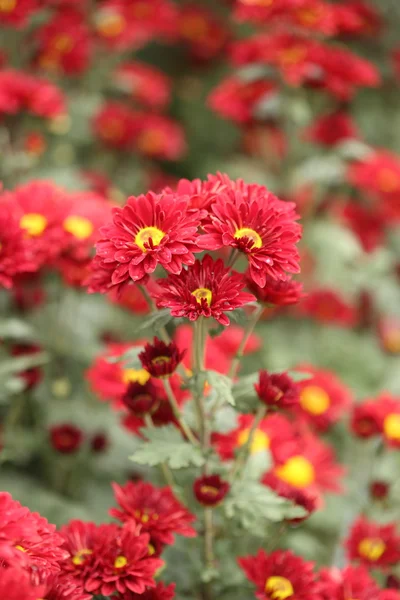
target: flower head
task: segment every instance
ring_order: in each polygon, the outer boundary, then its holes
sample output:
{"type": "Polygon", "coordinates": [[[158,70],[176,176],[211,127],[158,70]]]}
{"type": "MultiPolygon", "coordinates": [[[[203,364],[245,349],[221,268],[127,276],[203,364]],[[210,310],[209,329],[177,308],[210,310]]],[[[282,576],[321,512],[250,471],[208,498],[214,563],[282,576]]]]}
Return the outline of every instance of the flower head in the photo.
{"type": "Polygon", "coordinates": [[[360,562],[368,567],[383,568],[394,564],[400,560],[400,538],[398,535],[394,524],[384,525],[380,525],[363,517],[359,517],[355,522],[352,527],[348,538],[346,542],[346,546],[349,558],[360,562]]]}
{"type": "Polygon", "coordinates": [[[225,267],[221,258],[215,261],[207,254],[201,261],[196,260],[193,266],[183,271],[179,276],[171,275],[165,279],[158,280],[160,290],[153,294],[158,306],[170,308],[172,316],[189,318],[192,322],[203,316],[208,318],[212,317],[223,325],[229,325],[229,320],[225,313],[234,310],[256,299],[253,295],[242,291],[244,286],[244,280],[242,275],[225,267]]]}
{"type": "Polygon", "coordinates": [[[83,440],[83,434],[81,429],[71,424],[62,424],[51,427],[50,432],[50,441],[53,448],[60,453],[67,454],[75,453],[81,447],[83,440]]]}
{"type": "Polygon", "coordinates": [[[158,407],[160,403],[160,399],[157,388],[154,383],[150,380],[143,385],[138,382],[129,383],[125,393],[122,397],[122,404],[128,409],[130,413],[138,417],[141,417],[146,414],[152,414],[158,407]]]}
{"type": "Polygon", "coordinates": [[[339,293],[332,289],[323,288],[316,289],[308,293],[308,294],[301,303],[298,308],[299,313],[316,320],[317,322],[345,327],[353,327],[357,320],[357,313],[356,309],[343,299],[339,293]]]}
{"type": "Polygon", "coordinates": [[[169,488],[156,488],[152,484],[143,482],[128,482],[123,486],[113,484],[114,493],[120,508],[112,508],[109,514],[123,522],[135,521],[141,525],[141,530],[150,535],[150,542],[156,548],[168,544],[172,544],[174,540],[173,535],[174,533],[188,537],[196,536],[195,530],[189,525],[196,519],[187,510],[174,496],[169,488]]]}
{"type": "Polygon", "coordinates": [[[20,273],[35,271],[38,267],[35,258],[19,225],[18,216],[13,208],[11,204],[4,204],[0,203],[0,286],[7,288],[13,287],[15,277],[20,273]]]}
{"type": "Polygon", "coordinates": [[[266,276],[266,282],[264,287],[261,287],[255,283],[249,274],[246,280],[248,289],[255,295],[258,301],[264,304],[269,304],[279,306],[284,306],[296,304],[304,297],[303,286],[301,283],[289,278],[284,280],[277,280],[270,276],[266,276]]]}
{"type": "Polygon", "coordinates": [[[182,361],[185,351],[180,351],[176,343],[172,342],[168,344],[155,337],[153,344],[146,344],[144,350],[139,354],[139,358],[142,364],[143,368],[147,370],[152,377],[169,377],[176,369],[179,363],[182,361]]]}
{"type": "Polygon", "coordinates": [[[143,594],[137,594],[128,590],[123,596],[118,596],[116,600],[172,600],[175,596],[175,585],[174,583],[166,585],[162,582],[158,582],[155,588],[150,589],[146,590],[143,594]]]}
{"type": "Polygon", "coordinates": [[[285,600],[293,597],[297,600],[317,600],[316,585],[313,569],[313,563],[306,562],[289,551],[280,550],[267,554],[262,549],[254,556],[249,556],[237,559],[246,576],[256,587],[255,597],[260,600],[285,600]]]}
{"type": "Polygon", "coordinates": [[[270,374],[265,370],[259,372],[259,381],[254,387],[261,402],[271,409],[282,409],[291,408],[297,405],[299,401],[299,391],[295,382],[285,373],[270,374]]]}
{"type": "Polygon", "coordinates": [[[364,566],[349,566],[341,570],[334,568],[325,568],[321,569],[318,579],[317,587],[321,600],[341,600],[344,598],[356,598],[359,600],[373,600],[379,596],[379,589],[375,581],[364,566]]]}
{"type": "Polygon", "coordinates": [[[218,505],[229,492],[230,486],[227,482],[223,481],[219,475],[203,475],[195,480],[193,487],[194,494],[199,503],[203,504],[204,506],[213,507],[218,505]]]}

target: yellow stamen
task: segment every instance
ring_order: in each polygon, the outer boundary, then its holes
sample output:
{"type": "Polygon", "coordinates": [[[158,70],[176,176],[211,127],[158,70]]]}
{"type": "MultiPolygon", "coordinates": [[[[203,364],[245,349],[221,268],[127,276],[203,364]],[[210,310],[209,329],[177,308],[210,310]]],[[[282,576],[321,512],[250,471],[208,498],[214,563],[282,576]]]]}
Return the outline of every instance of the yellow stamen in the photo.
{"type": "Polygon", "coordinates": [[[159,356],[151,360],[151,362],[154,364],[162,364],[171,362],[171,358],[166,356],[159,356]]]}
{"type": "Polygon", "coordinates": [[[400,330],[394,330],[390,331],[383,335],[382,342],[385,349],[386,350],[391,353],[396,354],[400,353],[400,330]]]}
{"type": "Polygon", "coordinates": [[[385,543],[381,539],[377,538],[365,538],[359,543],[358,550],[361,556],[373,562],[379,560],[385,551],[386,547],[385,543]]]}
{"type": "Polygon", "coordinates": [[[202,485],[200,488],[201,493],[203,494],[207,494],[215,497],[219,494],[219,490],[211,486],[207,485],[202,485]]]}
{"type": "Polygon", "coordinates": [[[153,247],[157,247],[165,236],[165,233],[156,227],[150,226],[139,230],[134,239],[135,244],[144,252],[148,251],[145,245],[149,245],[150,239],[153,247]]]}
{"type": "Polygon", "coordinates": [[[383,425],[384,432],[387,438],[396,440],[400,441],[400,413],[391,413],[385,417],[383,425]]]}
{"type": "Polygon", "coordinates": [[[180,29],[182,34],[189,39],[194,40],[198,40],[202,39],[206,36],[208,32],[208,28],[206,20],[200,15],[188,15],[182,20],[180,29]]]}
{"type": "Polygon", "coordinates": [[[200,305],[201,303],[202,305],[202,299],[206,301],[207,306],[210,306],[212,301],[212,292],[210,289],[206,288],[198,288],[191,293],[193,297],[194,296],[200,305]]]}
{"type": "Polygon", "coordinates": [[[122,15],[118,13],[104,12],[104,14],[99,15],[97,20],[96,27],[97,31],[102,35],[107,38],[118,37],[126,27],[126,20],[122,15]]]}
{"type": "Polygon", "coordinates": [[[121,555],[119,557],[118,555],[114,562],[114,566],[116,569],[120,569],[125,567],[128,563],[128,561],[126,557],[121,555]]]}
{"type": "Polygon", "coordinates": [[[290,457],[282,466],[276,467],[275,472],[278,478],[295,487],[302,488],[309,486],[315,479],[315,469],[311,462],[301,455],[290,457]]]}
{"type": "Polygon", "coordinates": [[[29,236],[33,237],[40,236],[46,228],[48,223],[47,219],[42,214],[36,213],[27,213],[21,218],[20,223],[20,227],[25,230],[29,236]]]}
{"type": "Polygon", "coordinates": [[[306,53],[305,49],[301,46],[294,46],[285,49],[281,51],[280,56],[281,63],[285,65],[293,65],[298,63],[302,61],[305,57],[306,53]]]}
{"type": "Polygon", "coordinates": [[[308,412],[314,415],[320,415],[326,412],[330,405],[330,400],[329,396],[324,389],[318,386],[311,385],[306,387],[301,391],[300,398],[300,403],[303,409],[308,412]]]}
{"type": "Polygon", "coordinates": [[[65,34],[62,34],[55,37],[52,45],[55,50],[61,53],[65,53],[69,51],[73,48],[74,44],[73,40],[70,36],[65,34]]]}
{"type": "Polygon", "coordinates": [[[150,379],[150,375],[147,370],[143,369],[135,370],[137,369],[124,369],[122,373],[122,379],[123,383],[127,384],[132,383],[139,383],[140,385],[144,385],[150,379]]]}
{"type": "Polygon", "coordinates": [[[385,193],[391,193],[399,190],[400,186],[400,176],[396,172],[391,169],[387,168],[382,168],[378,173],[377,180],[378,178],[378,185],[381,191],[385,193]]]}
{"type": "Polygon", "coordinates": [[[143,131],[138,137],[136,142],[137,146],[143,153],[150,154],[154,154],[162,151],[165,145],[165,137],[162,131],[155,129],[148,129],[143,131]]]}
{"type": "Polygon", "coordinates": [[[87,556],[91,555],[93,552],[92,550],[85,548],[84,548],[80,550],[71,558],[73,564],[77,566],[78,566],[82,565],[85,561],[87,556]]]}
{"type": "Polygon", "coordinates": [[[24,553],[28,551],[24,548],[24,547],[20,545],[16,545],[15,548],[22,552],[24,552],[24,553]]]}
{"type": "Polygon", "coordinates": [[[258,233],[254,230],[250,228],[241,228],[235,231],[234,238],[237,239],[247,238],[253,242],[252,247],[253,248],[261,248],[262,246],[262,239],[258,233]]]}
{"type": "Polygon", "coordinates": [[[291,582],[287,578],[278,576],[272,576],[267,579],[265,586],[265,591],[272,600],[285,600],[291,597],[294,593],[294,589],[291,582]]]}
{"type": "MultiPolygon", "coordinates": [[[[256,429],[254,433],[250,450],[250,454],[255,454],[261,451],[265,451],[269,448],[270,442],[269,438],[265,432],[260,429],[256,429]]],[[[237,442],[239,446],[242,446],[248,442],[250,430],[251,429],[247,428],[240,432],[238,436],[237,442]]]]}
{"type": "Polygon", "coordinates": [[[6,13],[10,13],[11,12],[16,8],[17,4],[17,0],[0,0],[0,12],[6,13]]]}
{"type": "Polygon", "coordinates": [[[76,215],[71,215],[65,219],[63,226],[65,230],[73,235],[77,238],[81,240],[86,239],[93,233],[94,227],[91,221],[84,217],[76,215]]]}

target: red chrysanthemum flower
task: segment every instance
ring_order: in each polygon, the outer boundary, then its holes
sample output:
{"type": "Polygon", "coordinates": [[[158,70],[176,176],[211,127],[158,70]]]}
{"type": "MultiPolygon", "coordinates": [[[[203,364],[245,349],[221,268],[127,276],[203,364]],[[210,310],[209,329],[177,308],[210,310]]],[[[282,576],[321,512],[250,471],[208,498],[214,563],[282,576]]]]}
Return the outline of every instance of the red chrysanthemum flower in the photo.
{"type": "Polygon", "coordinates": [[[334,207],[334,213],[337,213],[342,222],[347,225],[356,236],[365,252],[372,252],[378,247],[383,245],[385,240],[385,220],[383,216],[376,206],[360,204],[351,199],[343,205],[334,207]]]}
{"type": "Polygon", "coordinates": [[[356,560],[371,568],[383,568],[396,563],[400,560],[400,538],[397,533],[394,524],[382,525],[369,521],[363,517],[359,517],[352,526],[349,536],[346,542],[346,547],[350,560],[356,560]]]}
{"type": "Polygon", "coordinates": [[[329,569],[325,568],[320,571],[317,584],[318,593],[321,600],[344,600],[352,598],[357,598],[357,600],[376,600],[379,594],[379,589],[373,578],[363,566],[348,566],[341,571],[334,567],[329,569]]]}
{"type": "Polygon", "coordinates": [[[140,418],[147,414],[151,414],[155,412],[159,406],[161,400],[160,397],[159,391],[155,384],[150,380],[143,385],[137,382],[128,384],[125,394],[122,397],[122,403],[128,410],[131,414],[140,418]]]}
{"type": "Polygon", "coordinates": [[[225,49],[229,36],[229,31],[222,21],[220,21],[215,13],[200,5],[193,3],[184,5],[180,8],[177,26],[180,39],[183,43],[187,45],[189,52],[195,61],[203,62],[213,60],[225,49]]]}
{"type": "Polygon", "coordinates": [[[18,562],[25,563],[25,555],[15,548],[16,540],[22,539],[34,539],[40,543],[40,536],[38,535],[36,523],[36,515],[31,513],[27,507],[22,506],[19,502],[15,501],[9,493],[5,492],[0,492],[0,561],[9,560],[14,564],[18,564],[18,562]]]}
{"type": "Polygon", "coordinates": [[[264,370],[259,372],[259,381],[254,386],[259,399],[263,403],[270,409],[275,410],[292,408],[298,405],[299,401],[299,390],[297,385],[287,373],[277,373],[271,374],[264,370]]]}
{"type": "MultiPolygon", "coordinates": [[[[238,426],[227,433],[217,433],[213,434],[212,440],[215,447],[222,460],[229,460],[234,458],[235,452],[248,443],[250,431],[254,421],[254,416],[241,414],[238,419],[238,426]]],[[[253,436],[250,452],[252,454],[269,451],[271,443],[275,436],[282,436],[287,437],[293,434],[293,428],[289,421],[283,416],[277,414],[268,417],[261,420],[257,427],[253,436]]]]}
{"type": "Polygon", "coordinates": [[[247,124],[257,119],[257,112],[264,102],[269,99],[277,93],[277,88],[275,83],[266,79],[256,79],[252,81],[243,80],[236,76],[232,76],[222,81],[212,92],[208,99],[208,103],[211,109],[221,116],[225,118],[240,124],[247,124]]]}
{"type": "Polygon", "coordinates": [[[126,390],[128,384],[137,382],[143,385],[149,380],[150,374],[144,369],[124,369],[124,361],[114,362],[109,362],[108,358],[115,359],[121,356],[130,348],[143,345],[143,341],[138,340],[134,343],[112,343],[108,345],[105,352],[96,357],[92,365],[86,372],[86,376],[93,390],[101,400],[111,400],[118,409],[122,397],[126,390]]]}
{"type": "Polygon", "coordinates": [[[158,307],[167,307],[171,309],[171,315],[177,317],[185,317],[195,322],[199,317],[213,318],[223,325],[229,325],[229,318],[224,314],[255,300],[253,295],[243,291],[244,280],[241,274],[226,268],[222,259],[215,261],[207,254],[201,261],[196,260],[193,266],[184,271],[179,275],[170,275],[165,279],[157,280],[160,290],[153,294],[158,307]]]}
{"type": "Polygon", "coordinates": [[[144,593],[147,587],[155,587],[154,575],[164,562],[158,558],[152,557],[149,550],[149,535],[140,533],[140,528],[132,521],[124,524],[121,528],[113,524],[99,526],[93,552],[97,559],[84,585],[85,591],[110,597],[115,592],[123,593],[130,591],[140,594],[144,593]]]}
{"type": "Polygon", "coordinates": [[[68,75],[82,73],[88,68],[92,49],[92,43],[89,29],[81,12],[66,7],[53,14],[52,18],[36,32],[36,39],[38,46],[35,61],[40,67],[51,72],[62,72],[68,75]]]}
{"type": "Polygon", "coordinates": [[[162,582],[158,582],[155,588],[147,590],[142,594],[138,594],[128,591],[121,595],[117,596],[117,600],[172,600],[175,596],[175,585],[174,583],[166,585],[162,582]]]}
{"type": "Polygon", "coordinates": [[[378,404],[376,401],[367,401],[355,406],[352,413],[351,424],[351,430],[358,438],[366,439],[381,434],[381,416],[378,404]]]}
{"type": "Polygon", "coordinates": [[[203,221],[206,217],[211,205],[218,197],[221,191],[225,188],[225,183],[218,178],[212,175],[208,175],[208,179],[205,181],[198,179],[191,180],[183,179],[178,180],[173,190],[169,187],[164,187],[161,193],[168,194],[175,193],[179,196],[187,197],[188,205],[188,210],[200,211],[199,215],[203,221]]]}
{"type": "Polygon", "coordinates": [[[390,394],[385,392],[378,397],[376,401],[381,419],[381,424],[382,432],[385,442],[391,447],[400,448],[400,397],[395,397],[390,394]]]}
{"type": "Polygon", "coordinates": [[[309,127],[305,133],[307,139],[313,142],[326,146],[334,146],[346,140],[358,138],[358,130],[350,115],[341,109],[336,112],[321,116],[309,127]]]}
{"type": "Polygon", "coordinates": [[[206,234],[200,237],[198,245],[205,249],[214,250],[229,246],[246,254],[249,261],[249,271],[251,278],[260,286],[264,288],[268,274],[276,279],[286,279],[288,273],[294,273],[299,271],[299,257],[296,245],[301,236],[301,228],[296,222],[297,216],[294,210],[294,204],[281,201],[261,186],[247,186],[239,181],[236,185],[236,191],[227,189],[218,198],[212,205],[210,210],[209,221],[203,225],[206,234]]]}
{"type": "Polygon", "coordinates": [[[139,359],[144,369],[148,371],[151,376],[159,378],[169,377],[176,369],[179,364],[182,360],[186,350],[180,351],[175,342],[172,342],[168,344],[157,338],[154,338],[153,344],[146,344],[143,351],[139,355],[139,359]]]}
{"type": "Polygon", "coordinates": [[[92,600],[92,594],[89,594],[84,591],[81,584],[74,581],[70,578],[63,575],[58,574],[47,577],[43,583],[39,584],[37,588],[35,588],[36,594],[40,594],[40,600],[92,600]]]}
{"type": "Polygon", "coordinates": [[[38,600],[37,591],[32,583],[28,573],[24,570],[14,566],[9,568],[1,568],[0,573],[0,597],[9,600],[38,600]]]}
{"type": "Polygon", "coordinates": [[[350,0],[344,4],[335,5],[336,34],[340,36],[371,36],[379,34],[382,26],[382,20],[376,9],[369,3],[368,4],[362,0],[350,0]]]}
{"type": "Polygon", "coordinates": [[[298,600],[317,600],[316,583],[313,571],[314,564],[306,561],[289,551],[278,550],[269,554],[260,549],[256,555],[239,558],[238,563],[245,573],[246,577],[256,586],[255,597],[260,600],[273,600],[291,598],[298,600]]]}
{"type": "Polygon", "coordinates": [[[156,488],[152,484],[144,482],[128,482],[123,486],[113,484],[114,493],[120,509],[114,508],[110,509],[110,515],[124,522],[134,521],[141,524],[141,531],[150,534],[150,543],[156,548],[174,542],[173,533],[188,537],[192,537],[197,534],[190,524],[196,519],[174,496],[169,488],[156,488]]]}
{"type": "Polygon", "coordinates": [[[284,306],[296,304],[304,297],[303,286],[301,283],[291,279],[281,280],[277,280],[270,276],[266,276],[266,282],[264,287],[261,287],[255,283],[249,275],[246,279],[248,289],[255,295],[258,301],[264,304],[269,304],[279,306],[284,306]]]}
{"type": "Polygon", "coordinates": [[[31,16],[40,6],[36,0],[4,0],[0,5],[0,24],[3,26],[18,28],[24,27],[31,16]]]}
{"type": "Polygon", "coordinates": [[[387,498],[390,492],[390,484],[384,481],[380,480],[375,480],[370,483],[369,487],[369,491],[370,497],[376,500],[383,500],[387,498]]]}
{"type": "Polygon", "coordinates": [[[99,110],[96,114],[93,121],[93,129],[95,134],[106,147],[127,151],[132,149],[137,133],[138,122],[137,117],[137,113],[127,106],[121,103],[115,102],[106,102],[99,110]]]}
{"type": "Polygon", "coordinates": [[[323,288],[310,291],[298,307],[298,312],[303,315],[314,319],[321,323],[341,326],[344,327],[352,327],[356,324],[357,318],[357,312],[355,308],[348,303],[340,296],[338,292],[332,289],[323,288]]]}
{"type": "Polygon", "coordinates": [[[108,299],[114,304],[117,304],[132,313],[139,315],[149,314],[150,310],[150,307],[139,286],[132,284],[123,287],[122,290],[112,289],[108,295],[108,299]]]}
{"type": "Polygon", "coordinates": [[[203,475],[195,480],[193,486],[193,492],[198,502],[208,507],[214,507],[221,503],[225,496],[228,494],[230,487],[229,483],[221,479],[220,475],[203,475]]]}
{"type": "MultiPolygon", "coordinates": [[[[321,505],[321,500],[316,494],[307,490],[303,490],[298,488],[294,488],[289,484],[281,480],[274,478],[272,488],[276,494],[283,498],[290,500],[294,504],[304,509],[306,513],[304,516],[287,519],[289,523],[296,525],[302,522],[311,516],[321,505]]],[[[265,479],[263,483],[266,483],[265,479]]]]}
{"type": "Polygon", "coordinates": [[[184,131],[181,125],[167,116],[156,114],[143,114],[137,116],[137,134],[133,146],[140,154],[153,159],[178,161],[186,153],[186,144],[184,131]]]}
{"type": "Polygon", "coordinates": [[[324,431],[339,420],[345,412],[349,410],[353,402],[353,398],[349,389],[331,372],[327,370],[319,369],[308,366],[300,366],[298,370],[311,376],[298,382],[300,397],[300,402],[298,406],[298,414],[302,416],[308,423],[313,425],[319,431],[324,431]]]}
{"type": "Polygon", "coordinates": [[[11,288],[14,282],[14,278],[20,273],[31,272],[37,270],[37,263],[29,245],[20,227],[17,212],[11,203],[2,203],[0,199],[0,284],[2,287],[11,288]]]}
{"type": "Polygon", "coordinates": [[[114,81],[117,87],[122,91],[129,94],[132,98],[145,106],[157,110],[162,110],[169,102],[171,94],[171,80],[162,71],[144,63],[137,61],[123,63],[119,65],[114,74],[114,81]]]}
{"type": "Polygon", "coordinates": [[[97,560],[97,554],[95,554],[95,550],[100,528],[92,522],[85,522],[78,520],[72,520],[61,528],[59,532],[64,541],[64,547],[68,553],[68,557],[60,563],[61,570],[74,581],[80,582],[83,588],[85,583],[90,577],[95,567],[97,560]]]}
{"type": "Polygon", "coordinates": [[[340,480],[344,472],[343,467],[336,463],[332,448],[310,433],[300,433],[292,427],[292,432],[288,428],[272,438],[270,448],[274,466],[263,478],[263,483],[274,489],[277,480],[282,481],[296,489],[308,491],[318,497],[324,492],[340,493],[341,489],[340,480]]]}
{"type": "Polygon", "coordinates": [[[15,114],[21,111],[26,111],[30,114],[44,118],[54,118],[65,114],[66,110],[65,98],[60,89],[45,79],[39,78],[20,71],[9,69],[5,69],[0,72],[0,114],[15,114]]]}
{"type": "Polygon", "coordinates": [[[400,355],[400,319],[396,316],[385,316],[380,318],[378,322],[377,332],[380,344],[383,350],[389,354],[396,355],[400,355]]]}
{"type": "Polygon", "coordinates": [[[50,442],[52,447],[57,451],[64,454],[69,454],[77,452],[83,443],[83,431],[78,427],[69,423],[52,426],[50,429],[50,442]]]}
{"type": "Polygon", "coordinates": [[[400,593],[398,590],[392,589],[386,589],[379,592],[378,600],[400,600],[400,593]]]}
{"type": "Polygon", "coordinates": [[[119,286],[131,280],[139,281],[155,270],[159,263],[170,273],[179,274],[184,264],[191,265],[195,262],[194,253],[201,251],[197,246],[198,215],[195,211],[187,212],[187,199],[171,195],[157,195],[150,193],[136,197],[130,197],[124,207],[114,209],[113,223],[101,228],[102,239],[96,244],[98,264],[100,268],[110,269],[110,280],[108,286],[104,285],[104,291],[114,286],[119,286]]]}

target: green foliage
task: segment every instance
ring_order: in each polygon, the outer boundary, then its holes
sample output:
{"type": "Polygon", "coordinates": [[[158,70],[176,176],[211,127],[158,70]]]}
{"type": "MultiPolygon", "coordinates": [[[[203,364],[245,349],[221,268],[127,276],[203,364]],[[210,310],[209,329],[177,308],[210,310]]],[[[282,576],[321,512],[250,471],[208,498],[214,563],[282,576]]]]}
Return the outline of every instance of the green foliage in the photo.
{"type": "Polygon", "coordinates": [[[194,446],[182,438],[182,434],[172,425],[167,425],[160,427],[150,427],[142,428],[141,432],[145,439],[139,445],[134,454],[130,457],[132,461],[142,465],[154,466],[166,463],[173,469],[181,469],[192,465],[198,467],[204,465],[204,460],[200,448],[194,446]]]}

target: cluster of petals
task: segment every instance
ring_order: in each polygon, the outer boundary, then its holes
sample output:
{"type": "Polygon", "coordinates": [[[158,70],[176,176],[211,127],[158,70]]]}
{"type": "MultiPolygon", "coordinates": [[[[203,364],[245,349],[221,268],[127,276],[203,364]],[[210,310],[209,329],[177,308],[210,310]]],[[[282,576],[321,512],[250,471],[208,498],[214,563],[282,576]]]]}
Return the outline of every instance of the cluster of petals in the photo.
{"type": "Polygon", "coordinates": [[[365,439],[376,436],[381,436],[386,445],[393,448],[400,448],[400,398],[393,395],[388,392],[384,392],[375,399],[369,399],[355,406],[352,413],[351,428],[354,434],[361,439],[365,439]]]}
{"type": "Polygon", "coordinates": [[[364,517],[359,517],[353,524],[346,541],[347,552],[350,560],[358,562],[369,568],[384,568],[398,563],[400,559],[400,537],[396,529],[395,524],[381,525],[364,517]]]}
{"type": "Polygon", "coordinates": [[[35,116],[51,119],[66,113],[66,104],[64,96],[61,90],[52,83],[42,78],[24,72],[11,69],[4,69],[0,71],[0,115],[14,115],[24,111],[35,116]]]}

